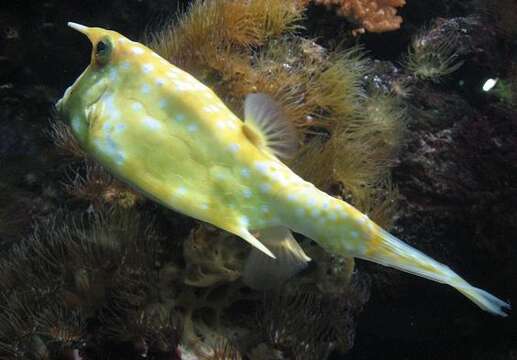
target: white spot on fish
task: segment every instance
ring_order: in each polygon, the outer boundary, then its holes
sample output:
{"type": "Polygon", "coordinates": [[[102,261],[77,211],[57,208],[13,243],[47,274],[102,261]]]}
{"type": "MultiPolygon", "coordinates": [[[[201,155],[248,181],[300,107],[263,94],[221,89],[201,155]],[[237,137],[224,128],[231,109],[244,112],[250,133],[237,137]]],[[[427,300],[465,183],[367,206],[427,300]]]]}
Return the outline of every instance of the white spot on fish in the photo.
{"type": "Polygon", "coordinates": [[[351,231],[350,235],[355,239],[358,238],[359,234],[357,231],[351,231]]]}
{"type": "Polygon", "coordinates": [[[259,188],[261,192],[266,193],[270,191],[272,186],[270,185],[272,184],[267,183],[263,183],[259,185],[259,188]]]}
{"type": "Polygon", "coordinates": [[[124,124],[119,123],[119,125],[118,123],[115,127],[115,129],[117,132],[121,132],[125,130],[126,129],[126,125],[124,124]]]}
{"type": "Polygon", "coordinates": [[[113,127],[111,123],[106,122],[106,123],[103,124],[102,129],[105,132],[109,132],[111,131],[113,127]]]}
{"type": "Polygon", "coordinates": [[[328,216],[329,216],[329,219],[335,221],[337,218],[337,216],[335,212],[330,212],[328,216]]]}
{"type": "Polygon", "coordinates": [[[229,129],[234,130],[237,128],[237,125],[235,124],[233,120],[228,120],[226,123],[226,125],[229,129]]]}
{"type": "Polygon", "coordinates": [[[159,103],[159,108],[164,109],[167,105],[168,104],[167,100],[163,99],[160,99],[158,105],[159,103]]]}
{"type": "Polygon", "coordinates": [[[188,83],[184,82],[177,81],[175,84],[176,90],[181,91],[186,91],[191,89],[191,87],[188,83]]]}
{"type": "Polygon", "coordinates": [[[240,225],[244,227],[248,227],[249,223],[249,219],[245,216],[241,216],[239,220],[240,225]]]}
{"type": "Polygon", "coordinates": [[[116,106],[115,104],[114,97],[113,95],[107,95],[109,96],[105,96],[105,101],[106,111],[108,115],[111,119],[116,120],[120,117],[120,112],[116,106]]]}
{"type": "Polygon", "coordinates": [[[220,129],[224,129],[226,126],[225,122],[221,120],[220,120],[216,122],[216,127],[220,129]]]}
{"type": "Polygon", "coordinates": [[[264,161],[255,161],[254,166],[255,164],[255,169],[264,174],[268,172],[269,168],[269,163],[264,161]]]}
{"type": "Polygon", "coordinates": [[[217,112],[218,111],[218,107],[214,105],[208,105],[203,108],[203,111],[209,113],[217,112]]]}
{"type": "Polygon", "coordinates": [[[120,64],[120,68],[123,70],[128,70],[130,67],[130,63],[128,61],[124,61],[120,64]]]}
{"type": "Polygon", "coordinates": [[[329,205],[329,201],[330,200],[326,199],[322,202],[322,208],[324,209],[328,209],[329,205]]]}
{"type": "Polygon", "coordinates": [[[317,208],[313,208],[311,212],[311,215],[316,218],[317,217],[320,215],[320,210],[317,208]]]}
{"type": "Polygon", "coordinates": [[[76,116],[72,118],[71,123],[72,128],[76,133],[80,132],[81,128],[81,118],[78,116],[76,116]]]}
{"type": "Polygon", "coordinates": [[[237,153],[240,149],[240,145],[236,143],[231,143],[233,144],[230,144],[229,148],[232,153],[237,153]]]}
{"type": "Polygon", "coordinates": [[[109,71],[109,79],[112,81],[116,81],[118,73],[116,69],[115,68],[111,68],[109,71]]]}
{"type": "Polygon", "coordinates": [[[178,122],[183,122],[185,119],[185,115],[183,114],[176,114],[175,116],[175,120],[178,122]]]}
{"type": "Polygon", "coordinates": [[[156,80],[156,84],[161,87],[162,86],[165,84],[165,80],[161,78],[159,78],[156,80]]]}
{"type": "Polygon", "coordinates": [[[196,124],[191,124],[187,126],[187,130],[192,133],[192,132],[196,132],[198,129],[198,125],[196,124]]]}
{"type": "Polygon", "coordinates": [[[209,208],[208,204],[204,203],[200,205],[200,208],[203,210],[207,210],[209,208]]]}
{"type": "Polygon", "coordinates": [[[263,205],[260,207],[261,211],[261,212],[266,213],[268,213],[270,210],[268,206],[267,205],[263,205]]]}
{"type": "Polygon", "coordinates": [[[289,201],[293,201],[297,199],[297,195],[293,193],[289,193],[287,197],[287,198],[289,201]]]}
{"type": "Polygon", "coordinates": [[[185,187],[181,186],[177,188],[175,192],[175,195],[180,196],[182,196],[186,194],[187,193],[187,189],[185,187]]]}
{"type": "Polygon", "coordinates": [[[177,72],[175,71],[171,71],[173,70],[169,71],[168,71],[166,75],[167,76],[171,78],[177,78],[178,76],[177,72]]]}
{"type": "Polygon", "coordinates": [[[138,102],[133,102],[131,106],[132,110],[137,111],[141,111],[143,108],[142,104],[138,102]]]}
{"type": "Polygon", "coordinates": [[[151,90],[149,85],[147,84],[143,84],[141,88],[142,93],[147,94],[151,91],[149,90],[151,90]]]}
{"type": "Polygon", "coordinates": [[[245,168],[241,169],[241,172],[240,172],[242,176],[247,178],[250,177],[250,173],[249,169],[245,168]]]}
{"type": "Polygon", "coordinates": [[[250,189],[244,189],[243,192],[244,197],[246,198],[250,198],[252,195],[252,193],[250,189]]]}
{"type": "Polygon", "coordinates": [[[147,63],[142,65],[142,69],[144,73],[148,73],[154,70],[154,65],[147,63]]]}
{"type": "Polygon", "coordinates": [[[140,55],[144,53],[144,49],[138,46],[134,46],[131,48],[131,52],[135,55],[140,55]]]}
{"type": "Polygon", "coordinates": [[[313,206],[316,205],[316,199],[312,197],[308,199],[308,204],[309,206],[313,206]]]}
{"type": "Polygon", "coordinates": [[[161,123],[157,120],[151,117],[147,116],[143,118],[143,120],[144,124],[151,129],[160,129],[161,127],[161,123]]]}

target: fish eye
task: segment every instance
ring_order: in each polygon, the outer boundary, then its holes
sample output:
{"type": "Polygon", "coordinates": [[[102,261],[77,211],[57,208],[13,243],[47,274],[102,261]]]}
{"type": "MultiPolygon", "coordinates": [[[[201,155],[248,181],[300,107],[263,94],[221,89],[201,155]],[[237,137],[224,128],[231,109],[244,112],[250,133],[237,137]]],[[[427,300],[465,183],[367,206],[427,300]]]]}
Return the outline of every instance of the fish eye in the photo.
{"type": "Polygon", "coordinates": [[[108,38],[104,38],[104,39],[99,40],[97,44],[95,46],[95,58],[98,64],[104,65],[108,62],[109,62],[112,50],[112,45],[108,38]]]}
{"type": "Polygon", "coordinates": [[[96,48],[96,52],[97,54],[101,54],[105,52],[106,51],[108,46],[107,45],[104,41],[103,42],[102,40],[98,42],[96,48]]]}

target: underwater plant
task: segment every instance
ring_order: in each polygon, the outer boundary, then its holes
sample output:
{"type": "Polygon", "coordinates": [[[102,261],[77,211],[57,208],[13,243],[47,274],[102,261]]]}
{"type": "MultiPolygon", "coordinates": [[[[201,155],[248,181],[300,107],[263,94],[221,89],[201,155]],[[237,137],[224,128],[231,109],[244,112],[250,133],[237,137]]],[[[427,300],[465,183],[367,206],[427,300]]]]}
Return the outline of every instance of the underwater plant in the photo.
{"type": "Polygon", "coordinates": [[[434,82],[439,82],[444,77],[454,72],[463,65],[463,61],[459,59],[458,46],[458,37],[451,33],[447,36],[431,29],[424,29],[413,37],[404,62],[407,70],[416,77],[423,80],[430,80],[434,82]]]}

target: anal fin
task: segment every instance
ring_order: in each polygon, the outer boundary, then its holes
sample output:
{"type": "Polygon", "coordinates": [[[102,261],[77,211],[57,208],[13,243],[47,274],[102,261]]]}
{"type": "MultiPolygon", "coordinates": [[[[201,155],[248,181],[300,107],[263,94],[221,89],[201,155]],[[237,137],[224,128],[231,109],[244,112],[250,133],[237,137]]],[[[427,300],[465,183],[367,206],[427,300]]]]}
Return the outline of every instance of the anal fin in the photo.
{"type": "Polygon", "coordinates": [[[272,289],[280,286],[287,280],[306,267],[311,259],[306,255],[288,228],[284,227],[273,227],[260,230],[260,238],[263,244],[269,248],[275,254],[276,259],[266,256],[256,249],[252,249],[244,267],[243,278],[244,283],[252,288],[259,290],[272,289]]]}

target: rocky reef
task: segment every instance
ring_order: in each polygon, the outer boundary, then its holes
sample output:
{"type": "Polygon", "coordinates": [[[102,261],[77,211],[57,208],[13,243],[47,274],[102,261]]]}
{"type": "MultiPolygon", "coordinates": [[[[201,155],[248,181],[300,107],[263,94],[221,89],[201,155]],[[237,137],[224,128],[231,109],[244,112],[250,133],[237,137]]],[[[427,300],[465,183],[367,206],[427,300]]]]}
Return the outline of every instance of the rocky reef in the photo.
{"type": "Polygon", "coordinates": [[[332,256],[301,235],[296,237],[313,262],[279,290],[262,292],[250,289],[240,280],[249,246],[243,241],[215,228],[160,207],[111,176],[79,148],[65,123],[53,115],[53,104],[88,62],[90,51],[77,42],[65,25],[68,20],[111,28],[143,42],[214,89],[235,113],[241,116],[243,98],[250,92],[264,92],[274,97],[297,130],[301,151],[288,163],[295,171],[322,189],[353,204],[403,240],[452,267],[471,281],[511,301],[517,297],[515,266],[517,225],[517,48],[515,23],[508,18],[516,5],[509,0],[441,1],[431,4],[411,0],[395,14],[404,1],[391,3],[392,31],[403,22],[400,30],[380,34],[343,0],[340,13],[305,0],[191,1],[66,2],[52,0],[41,3],[23,1],[6,7],[0,15],[2,46],[0,65],[0,359],[353,359],[388,358],[513,359],[517,353],[514,318],[498,319],[483,313],[448,288],[376,265],[332,256]],[[358,24],[370,32],[356,31],[358,24]]]}

